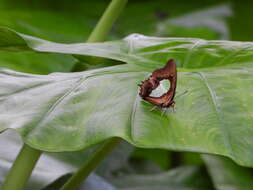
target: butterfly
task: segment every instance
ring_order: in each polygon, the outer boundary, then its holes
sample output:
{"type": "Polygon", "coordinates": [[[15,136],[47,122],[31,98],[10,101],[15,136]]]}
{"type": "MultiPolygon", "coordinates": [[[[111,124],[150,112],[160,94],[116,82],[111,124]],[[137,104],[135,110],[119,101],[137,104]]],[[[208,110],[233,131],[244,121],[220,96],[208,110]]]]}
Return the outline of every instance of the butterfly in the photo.
{"type": "Polygon", "coordinates": [[[160,108],[170,108],[170,107],[174,108],[175,105],[174,96],[175,98],[177,79],[177,73],[175,60],[171,59],[169,60],[168,60],[164,67],[156,70],[152,72],[151,76],[140,84],[139,83],[140,89],[139,95],[143,98],[141,99],[143,99],[156,106],[160,108]],[[161,97],[156,97],[150,96],[153,90],[154,90],[161,84],[159,83],[163,80],[169,80],[170,82],[170,87],[167,92],[160,96],[161,97]]]}

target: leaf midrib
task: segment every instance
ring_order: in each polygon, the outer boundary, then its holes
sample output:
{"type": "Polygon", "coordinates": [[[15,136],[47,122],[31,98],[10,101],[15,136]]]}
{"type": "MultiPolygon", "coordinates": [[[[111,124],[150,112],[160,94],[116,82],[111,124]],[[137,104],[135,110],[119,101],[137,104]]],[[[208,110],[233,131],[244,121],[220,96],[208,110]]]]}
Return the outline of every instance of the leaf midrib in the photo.
{"type": "Polygon", "coordinates": [[[234,159],[235,157],[235,155],[233,151],[233,147],[231,143],[229,131],[226,126],[227,125],[221,125],[222,121],[222,119],[220,117],[220,110],[218,108],[218,104],[216,96],[214,93],[214,91],[208,83],[206,77],[205,77],[203,72],[196,72],[200,77],[200,78],[203,82],[207,89],[209,96],[210,94],[211,101],[210,101],[213,108],[214,108],[214,112],[219,122],[218,123],[219,127],[224,138],[223,137],[225,145],[226,146],[228,150],[228,154],[230,154],[234,159]],[[223,126],[226,128],[224,131],[223,126]]]}

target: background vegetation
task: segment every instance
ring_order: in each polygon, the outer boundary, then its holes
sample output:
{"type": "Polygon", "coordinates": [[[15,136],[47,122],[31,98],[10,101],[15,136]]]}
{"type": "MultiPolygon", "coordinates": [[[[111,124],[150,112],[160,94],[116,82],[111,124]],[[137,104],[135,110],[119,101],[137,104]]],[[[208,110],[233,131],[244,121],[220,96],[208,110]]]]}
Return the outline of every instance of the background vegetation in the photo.
{"type": "Polygon", "coordinates": [[[56,123],[82,121],[84,114],[94,117],[90,125],[100,131],[88,140],[88,135],[76,137],[69,136],[62,141],[65,131],[50,132],[52,138],[47,138],[47,131],[39,135],[40,141],[29,134],[33,125],[17,129],[23,139],[13,130],[4,130],[18,122],[20,125],[23,121],[19,118],[26,118],[32,112],[48,110],[41,105],[49,105],[61,91],[53,91],[52,87],[43,89],[36,94],[29,93],[15,101],[16,105],[9,104],[7,112],[16,115],[7,117],[5,101],[2,104],[0,116],[1,120],[0,151],[0,184],[2,184],[24,141],[36,149],[56,152],[70,150],[72,152],[51,153],[43,153],[34,170],[26,188],[28,190],[59,190],[73,172],[80,168],[100,146],[99,142],[112,136],[120,136],[129,142],[121,140],[114,150],[87,179],[78,189],[90,189],[112,190],[117,189],[132,190],[171,189],[175,190],[194,189],[242,190],[252,189],[253,182],[252,165],[252,111],[251,94],[252,82],[251,67],[253,59],[252,52],[252,33],[253,29],[251,8],[253,3],[248,1],[169,1],[164,0],[150,1],[145,0],[130,1],[114,25],[105,41],[117,40],[106,44],[82,45],[80,50],[73,46],[57,48],[63,44],[51,44],[47,41],[62,43],[78,43],[86,41],[110,1],[37,1],[22,1],[10,0],[1,2],[0,26],[7,27],[19,33],[14,32],[5,28],[1,28],[0,66],[27,74],[13,73],[13,71],[1,71],[2,81],[0,85],[3,95],[9,90],[33,88],[47,84],[52,84],[54,88],[61,86],[63,90],[74,84],[84,76],[93,77],[89,82],[88,89],[80,88],[80,92],[84,94],[88,92],[89,102],[85,102],[86,96],[71,99],[70,105],[81,99],[88,111],[75,108],[73,113],[61,112],[66,120],[57,119],[56,123]],[[105,119],[115,114],[113,104],[119,92],[121,99],[127,88],[129,101],[117,108],[117,112],[126,112],[130,107],[138,82],[144,78],[155,68],[162,66],[168,57],[176,58],[179,65],[180,78],[178,91],[182,92],[192,86],[191,93],[177,100],[177,106],[185,109],[177,109],[177,116],[168,116],[173,122],[174,129],[158,128],[158,121],[167,126],[171,122],[157,111],[149,113],[150,104],[139,104],[135,126],[143,126],[136,133],[137,137],[131,139],[123,130],[123,125],[129,121],[126,115],[119,115],[120,119],[109,120],[117,127],[107,127],[95,122],[97,118],[103,118],[100,114],[110,113],[105,119]],[[212,138],[208,130],[201,131],[203,123],[211,129],[216,127],[216,120],[207,116],[214,113],[209,101],[201,93],[208,94],[197,78],[196,72],[202,72],[208,79],[215,92],[224,94],[220,115],[222,132],[212,138]],[[143,38],[133,33],[159,37],[189,37],[205,39],[202,41],[173,38],[165,39],[143,38]],[[61,73],[44,76],[31,74],[48,74],[55,72],[69,72],[74,71],[87,71],[70,75],[61,73]],[[223,41],[214,42],[205,40],[249,41],[244,43],[223,41]],[[31,105],[23,105],[24,97],[30,100],[31,105]],[[225,139],[230,139],[226,148],[221,142],[225,139]],[[118,78],[106,76],[107,73],[115,73],[118,78]],[[202,116],[199,107],[209,111],[202,116]],[[104,99],[112,93],[114,100],[108,98],[103,105],[104,99]],[[95,57],[103,57],[108,59],[102,61],[95,57]],[[186,137],[186,144],[182,139],[178,137],[186,137]],[[25,114],[17,117],[21,111],[25,114]],[[195,48],[188,48],[189,43],[195,48]],[[127,39],[119,40],[129,35],[127,39]],[[48,93],[45,99],[43,93],[48,93]],[[93,106],[97,101],[99,106],[93,106]],[[32,40],[29,36],[37,37],[32,40]],[[196,102],[195,107],[190,104],[196,102]],[[201,154],[211,153],[216,155],[201,154]]]}

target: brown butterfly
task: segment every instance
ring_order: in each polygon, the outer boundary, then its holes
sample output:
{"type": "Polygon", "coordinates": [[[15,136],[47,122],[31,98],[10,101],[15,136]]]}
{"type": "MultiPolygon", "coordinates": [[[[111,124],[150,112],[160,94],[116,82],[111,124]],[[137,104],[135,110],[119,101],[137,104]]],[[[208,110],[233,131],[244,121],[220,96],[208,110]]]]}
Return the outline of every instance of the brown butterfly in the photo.
{"type": "Polygon", "coordinates": [[[174,99],[176,90],[177,76],[176,64],[174,60],[170,59],[163,68],[158,69],[154,71],[150,77],[139,85],[140,86],[140,90],[139,94],[143,99],[160,108],[166,108],[173,107],[174,109],[175,104],[174,99]],[[150,96],[151,92],[155,89],[160,85],[160,81],[164,80],[165,79],[166,79],[170,81],[170,87],[168,91],[159,97],[156,97],[150,96]]]}

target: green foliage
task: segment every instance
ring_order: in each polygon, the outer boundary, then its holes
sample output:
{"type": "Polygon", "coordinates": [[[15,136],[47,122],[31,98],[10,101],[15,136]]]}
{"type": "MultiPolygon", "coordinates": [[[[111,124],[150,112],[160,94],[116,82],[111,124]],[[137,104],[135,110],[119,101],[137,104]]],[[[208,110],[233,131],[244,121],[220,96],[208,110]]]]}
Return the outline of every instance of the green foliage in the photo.
{"type": "Polygon", "coordinates": [[[170,155],[168,151],[167,150],[155,149],[139,149],[141,148],[134,150],[132,157],[134,159],[138,159],[142,160],[139,162],[143,162],[142,158],[143,159],[146,159],[152,161],[157,164],[163,169],[165,170],[169,168],[170,164],[170,155]]]}
{"type": "MultiPolygon", "coordinates": [[[[252,113],[251,93],[252,79],[251,71],[253,46],[251,42],[207,41],[201,39],[148,37],[140,35],[132,35],[122,40],[95,44],[65,44],[85,41],[106,5],[107,1],[82,1],[70,2],[39,1],[19,2],[13,0],[1,2],[0,25],[11,28],[26,35],[4,28],[0,28],[0,66],[18,71],[4,70],[0,72],[1,81],[0,86],[0,130],[5,133],[0,135],[1,140],[0,159],[0,185],[17,152],[17,148],[22,141],[15,135],[10,135],[6,129],[14,129],[22,135],[24,141],[36,148],[58,152],[67,150],[72,152],[52,153],[43,155],[28,185],[26,190],[58,190],[73,171],[92,155],[97,146],[84,150],[83,149],[114,136],[122,137],[135,146],[149,149],[137,148],[132,155],[133,147],[129,145],[118,147],[87,180],[80,188],[94,190],[99,188],[111,190],[119,189],[128,190],[139,189],[190,189],[247,190],[252,188],[252,170],[238,165],[226,158],[198,153],[207,153],[223,155],[231,158],[239,164],[252,167],[252,113]],[[161,110],[149,111],[152,106],[139,98],[137,84],[150,75],[153,70],[162,66],[168,58],[176,58],[179,73],[177,95],[187,90],[187,94],[176,97],[176,112],[162,115],[161,110]],[[206,165],[207,171],[201,166],[194,166],[171,168],[176,158],[177,165],[206,165]],[[197,153],[171,153],[166,150],[192,151],[197,153]],[[72,71],[90,70],[79,73],[55,73],[72,71]],[[41,74],[53,74],[47,75],[33,75],[18,72],[41,74]],[[138,158],[137,166],[131,161],[138,158]],[[95,11],[89,7],[97,7],[95,11]]],[[[131,2],[119,21],[115,24],[108,39],[117,39],[134,32],[155,36],[188,37],[215,39],[252,40],[250,19],[252,15],[250,2],[239,3],[234,0],[228,4],[215,4],[215,1],[207,1],[203,4],[198,1],[186,2],[159,0],[161,1],[139,1],[131,2]]],[[[164,84],[158,90],[161,94],[169,84],[164,84]]]]}
{"type": "MultiPolygon", "coordinates": [[[[252,103],[249,89],[252,85],[250,68],[252,61],[252,55],[253,43],[222,41],[207,41],[198,39],[180,38],[157,38],[138,35],[132,35],[120,41],[90,44],[59,44],[19,34],[15,35],[11,32],[3,28],[3,32],[10,43],[19,51],[19,48],[15,46],[15,41],[24,42],[19,44],[22,50],[96,56],[124,61],[128,64],[72,74],[52,74],[47,76],[23,74],[11,71],[2,71],[1,87],[3,91],[1,109],[8,107],[8,115],[1,121],[2,130],[9,128],[17,129],[24,138],[25,142],[34,147],[48,151],[69,151],[79,150],[97,143],[114,136],[123,138],[136,146],[151,148],[161,148],[219,154],[230,157],[240,164],[249,166],[253,165],[251,158],[253,145],[250,141],[252,133],[252,129],[250,125],[252,119],[251,114],[252,103]],[[188,90],[187,95],[178,98],[176,112],[162,115],[160,109],[150,112],[152,106],[141,99],[138,95],[138,83],[147,77],[151,71],[162,66],[170,58],[174,58],[178,65],[178,94],[188,90]],[[10,105],[10,99],[15,98],[15,108],[10,105]],[[16,113],[23,109],[21,116],[16,113]],[[30,103],[24,104],[28,98],[30,103]],[[17,127],[14,123],[20,123],[17,127]],[[44,94],[45,91],[50,93],[44,94]]],[[[4,37],[1,43],[2,50],[6,50],[4,37]]],[[[160,88],[161,93],[164,88],[160,88]]]]}
{"type": "MultiPolygon", "coordinates": [[[[39,162],[39,167],[36,167],[36,168],[33,172],[31,180],[30,180],[28,185],[26,186],[26,190],[37,190],[41,189],[46,186],[55,181],[55,180],[68,173],[72,173],[76,168],[73,166],[53,157],[49,155],[43,154],[40,159],[39,162]]],[[[0,135],[0,184],[2,184],[5,178],[7,173],[11,166],[22,144],[22,140],[18,134],[14,131],[9,130],[1,134],[0,135]]]]}
{"type": "Polygon", "coordinates": [[[209,171],[209,172],[217,190],[232,190],[230,189],[239,190],[248,190],[252,189],[253,182],[252,179],[253,177],[252,170],[248,168],[244,168],[237,165],[235,163],[228,159],[223,157],[219,157],[210,155],[206,155],[202,156],[209,171]]]}
{"type": "Polygon", "coordinates": [[[40,10],[28,9],[29,12],[23,9],[19,10],[7,10],[1,11],[0,16],[0,25],[3,26],[9,27],[18,31],[24,33],[42,38],[59,42],[66,42],[64,43],[85,41],[85,37],[89,35],[92,30],[92,28],[86,20],[88,20],[87,16],[81,17],[80,15],[72,14],[68,12],[61,12],[46,10],[40,10]]]}
{"type": "Polygon", "coordinates": [[[55,71],[62,72],[66,72],[70,71],[76,61],[72,56],[66,55],[52,54],[44,55],[40,53],[26,52],[14,53],[0,52],[0,66],[3,68],[7,68],[22,72],[41,74],[47,74],[55,71]]]}
{"type": "Polygon", "coordinates": [[[147,175],[132,175],[114,179],[112,182],[122,190],[155,190],[153,189],[160,190],[194,190],[199,189],[212,190],[214,189],[211,181],[206,177],[207,175],[206,171],[202,167],[186,166],[184,167],[180,167],[176,169],[170,171],[157,174],[147,175]]]}
{"type": "Polygon", "coordinates": [[[222,5],[214,6],[199,10],[187,13],[183,15],[173,18],[169,18],[158,23],[156,27],[157,29],[156,34],[160,36],[186,37],[194,37],[212,40],[213,39],[228,39],[229,35],[227,24],[225,21],[226,18],[232,16],[232,12],[230,4],[224,4],[222,5]]]}

